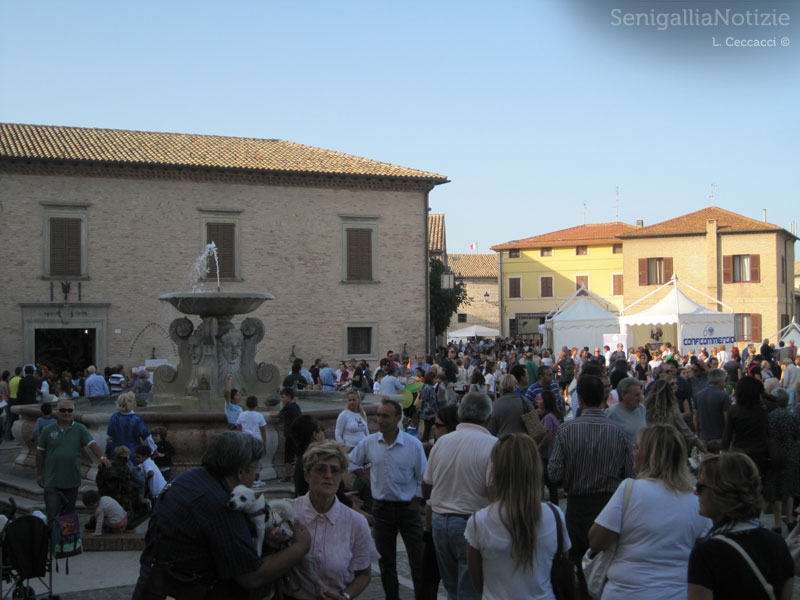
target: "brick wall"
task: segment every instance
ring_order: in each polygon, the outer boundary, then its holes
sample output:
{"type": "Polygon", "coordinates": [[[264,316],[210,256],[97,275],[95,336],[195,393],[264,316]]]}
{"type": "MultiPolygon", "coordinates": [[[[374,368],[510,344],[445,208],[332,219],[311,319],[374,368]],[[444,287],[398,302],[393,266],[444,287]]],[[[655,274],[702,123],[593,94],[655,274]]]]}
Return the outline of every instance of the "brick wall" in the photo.
{"type": "MultiPolygon", "coordinates": [[[[276,297],[251,314],[264,320],[266,332],[256,359],[274,363],[286,371],[291,348],[307,362],[320,355],[334,360],[345,357],[343,322],[377,323],[378,335],[374,357],[407,344],[409,352],[424,351],[426,322],[426,196],[415,186],[386,189],[284,186],[243,183],[146,178],[140,179],[28,174],[0,172],[0,198],[5,232],[2,238],[5,258],[1,276],[4,293],[0,306],[0,368],[11,368],[23,362],[23,330],[21,303],[50,301],[50,281],[44,279],[44,204],[88,203],[88,280],[82,281],[83,302],[109,302],[107,364],[141,365],[155,347],[159,359],[171,352],[162,332],[179,313],[157,299],[163,293],[191,289],[190,267],[205,245],[202,217],[218,213],[203,213],[200,209],[235,209],[241,212],[223,214],[239,221],[241,281],[224,282],[222,290],[269,292],[276,297]],[[343,215],[377,216],[377,283],[342,284],[342,219],[343,215]]],[[[63,297],[56,281],[56,301],[63,297]]],[[[77,301],[75,285],[69,300],[77,301]]]]}

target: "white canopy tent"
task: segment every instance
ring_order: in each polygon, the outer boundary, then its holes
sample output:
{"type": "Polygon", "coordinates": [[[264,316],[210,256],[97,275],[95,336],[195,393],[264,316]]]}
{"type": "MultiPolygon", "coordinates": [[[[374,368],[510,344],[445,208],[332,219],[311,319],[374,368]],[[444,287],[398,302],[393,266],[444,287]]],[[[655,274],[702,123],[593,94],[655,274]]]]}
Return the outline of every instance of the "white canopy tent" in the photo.
{"type": "Polygon", "coordinates": [[[777,338],[776,346],[780,344],[780,342],[784,342],[785,348],[776,348],[778,355],[778,359],[781,360],[789,356],[789,351],[788,346],[790,341],[793,341],[795,346],[800,347],[800,325],[793,319],[791,323],[774,334],[767,339],[777,338]]]}
{"type": "Polygon", "coordinates": [[[500,336],[500,331],[496,329],[486,327],[477,325],[475,325],[449,332],[448,331],[447,337],[448,341],[461,339],[474,338],[494,338],[500,336]]]}
{"type": "Polygon", "coordinates": [[[679,280],[674,274],[671,280],[621,311],[620,322],[620,332],[628,335],[629,345],[641,345],[655,341],[665,342],[670,341],[677,346],[681,353],[698,349],[702,346],[731,345],[735,342],[733,308],[679,280]],[[731,312],[721,312],[707,308],[695,302],[678,288],[679,284],[707,298],[729,310],[731,312]],[[625,314],[631,309],[646,299],[667,287],[671,287],[667,295],[654,305],[633,314],[625,314]],[[660,339],[654,339],[651,328],[649,336],[640,329],[662,325],[674,326],[675,338],[671,339],[667,335],[660,339]],[[650,339],[643,340],[643,335],[650,339]]]}
{"type": "Polygon", "coordinates": [[[583,286],[560,305],[546,317],[545,323],[539,327],[544,336],[544,345],[556,351],[564,346],[570,347],[603,346],[603,335],[619,331],[619,323],[617,315],[610,310],[610,305],[602,298],[587,290],[583,286]]]}

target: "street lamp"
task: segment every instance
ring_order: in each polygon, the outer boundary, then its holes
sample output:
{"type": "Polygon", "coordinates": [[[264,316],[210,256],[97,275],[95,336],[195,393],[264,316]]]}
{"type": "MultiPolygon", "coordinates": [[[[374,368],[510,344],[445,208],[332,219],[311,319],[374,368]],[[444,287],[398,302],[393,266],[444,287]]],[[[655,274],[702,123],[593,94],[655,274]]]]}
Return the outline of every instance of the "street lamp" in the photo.
{"type": "Polygon", "coordinates": [[[441,288],[446,290],[450,290],[454,289],[455,285],[455,276],[453,272],[448,269],[441,274],[441,288]]]}

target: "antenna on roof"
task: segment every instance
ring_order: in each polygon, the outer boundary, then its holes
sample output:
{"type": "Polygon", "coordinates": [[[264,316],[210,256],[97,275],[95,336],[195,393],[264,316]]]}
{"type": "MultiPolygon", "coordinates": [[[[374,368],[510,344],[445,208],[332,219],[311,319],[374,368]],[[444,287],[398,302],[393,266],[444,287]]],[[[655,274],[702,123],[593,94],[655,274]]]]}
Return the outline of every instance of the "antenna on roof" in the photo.
{"type": "Polygon", "coordinates": [[[620,203],[619,186],[616,186],[616,206],[615,204],[616,210],[616,222],[620,222],[620,203]]]}
{"type": "Polygon", "coordinates": [[[586,225],[587,215],[587,200],[583,200],[583,224],[586,225]]]}
{"type": "Polygon", "coordinates": [[[715,183],[711,183],[711,192],[709,196],[708,197],[711,201],[713,205],[715,201],[715,189],[719,186],[715,183]]]}

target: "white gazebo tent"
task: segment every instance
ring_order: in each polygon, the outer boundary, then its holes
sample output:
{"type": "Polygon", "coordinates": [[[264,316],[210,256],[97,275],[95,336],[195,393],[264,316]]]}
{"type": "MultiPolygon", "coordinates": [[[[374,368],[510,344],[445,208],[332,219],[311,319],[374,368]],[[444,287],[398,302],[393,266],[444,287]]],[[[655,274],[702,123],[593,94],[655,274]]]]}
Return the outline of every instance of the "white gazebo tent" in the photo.
{"type": "Polygon", "coordinates": [[[448,332],[447,337],[448,341],[471,338],[494,338],[500,336],[500,331],[496,329],[486,327],[477,325],[473,325],[454,331],[448,332]]]}
{"type": "Polygon", "coordinates": [[[603,334],[613,333],[619,330],[618,316],[612,311],[610,306],[604,299],[582,287],[550,313],[546,317],[544,324],[539,327],[544,336],[544,346],[551,348],[556,351],[564,346],[571,347],[575,346],[581,348],[585,346],[593,347],[603,345],[603,334]]]}
{"type": "Polygon", "coordinates": [[[671,280],[632,304],[624,308],[620,313],[620,332],[628,335],[629,345],[643,345],[654,341],[663,342],[671,341],[682,353],[698,349],[702,346],[714,346],[725,343],[729,348],[735,341],[733,308],[679,280],[675,274],[671,280]],[[664,325],[674,326],[676,336],[673,340],[666,336],[660,339],[655,339],[650,336],[643,341],[641,327],[650,328],[664,325]],[[688,289],[728,309],[731,312],[721,312],[707,308],[695,302],[679,289],[679,285],[688,289]],[[668,294],[653,306],[632,314],[626,314],[634,307],[667,287],[672,287],[668,294]]]}

